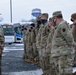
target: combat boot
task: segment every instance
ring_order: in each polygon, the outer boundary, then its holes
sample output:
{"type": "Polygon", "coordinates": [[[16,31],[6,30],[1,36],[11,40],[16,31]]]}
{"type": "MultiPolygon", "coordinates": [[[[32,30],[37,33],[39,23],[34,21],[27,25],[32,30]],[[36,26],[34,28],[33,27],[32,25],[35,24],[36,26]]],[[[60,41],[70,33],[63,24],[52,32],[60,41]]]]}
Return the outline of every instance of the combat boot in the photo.
{"type": "Polygon", "coordinates": [[[30,62],[30,58],[26,58],[28,59],[25,59],[25,61],[30,62]]]}
{"type": "Polygon", "coordinates": [[[32,58],[30,58],[30,62],[34,64],[34,59],[32,58]]]}

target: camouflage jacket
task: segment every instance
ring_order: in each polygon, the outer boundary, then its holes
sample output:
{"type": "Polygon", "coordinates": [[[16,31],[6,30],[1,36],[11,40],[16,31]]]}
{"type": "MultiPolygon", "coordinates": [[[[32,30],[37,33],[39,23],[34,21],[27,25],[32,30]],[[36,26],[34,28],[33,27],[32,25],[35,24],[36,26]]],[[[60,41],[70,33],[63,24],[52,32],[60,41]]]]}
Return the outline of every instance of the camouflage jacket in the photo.
{"type": "Polygon", "coordinates": [[[76,23],[73,23],[72,32],[74,38],[74,42],[76,42],[76,23]]]}
{"type": "Polygon", "coordinates": [[[35,29],[34,27],[31,31],[31,42],[34,43],[36,42],[36,36],[35,29]]]}
{"type": "Polygon", "coordinates": [[[50,32],[50,27],[47,23],[42,30],[41,35],[41,48],[42,48],[46,47],[47,43],[46,41],[47,41],[48,36],[50,32]]]}
{"type": "Polygon", "coordinates": [[[67,22],[63,20],[63,21],[60,22],[55,31],[53,36],[52,43],[52,47],[51,51],[52,57],[58,57],[64,55],[70,54],[74,53],[72,45],[73,45],[73,37],[71,32],[70,31],[69,26],[67,22]]]}
{"type": "Polygon", "coordinates": [[[46,50],[50,52],[51,52],[52,40],[54,34],[55,28],[53,29],[50,28],[50,33],[49,34],[46,42],[47,42],[46,50]]]}
{"type": "Polygon", "coordinates": [[[42,30],[44,27],[43,23],[42,25],[41,23],[38,34],[36,38],[36,44],[37,48],[41,48],[41,34],[42,30]]]}

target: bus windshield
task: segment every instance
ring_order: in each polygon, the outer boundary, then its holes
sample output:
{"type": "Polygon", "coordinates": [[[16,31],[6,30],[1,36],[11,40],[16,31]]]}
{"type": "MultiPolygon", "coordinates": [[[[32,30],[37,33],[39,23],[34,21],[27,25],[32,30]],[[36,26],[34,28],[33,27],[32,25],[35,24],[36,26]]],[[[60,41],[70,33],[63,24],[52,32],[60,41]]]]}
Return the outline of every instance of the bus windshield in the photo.
{"type": "Polygon", "coordinates": [[[4,35],[14,35],[14,30],[13,26],[9,25],[2,25],[4,31],[4,35]]]}

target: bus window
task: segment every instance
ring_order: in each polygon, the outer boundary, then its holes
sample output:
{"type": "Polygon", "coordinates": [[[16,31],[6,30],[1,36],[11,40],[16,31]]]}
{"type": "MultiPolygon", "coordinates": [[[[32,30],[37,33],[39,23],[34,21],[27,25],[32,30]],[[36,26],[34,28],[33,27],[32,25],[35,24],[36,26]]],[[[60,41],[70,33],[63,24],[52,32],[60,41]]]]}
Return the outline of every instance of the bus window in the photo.
{"type": "Polygon", "coordinates": [[[9,24],[1,24],[2,27],[4,31],[5,43],[11,43],[15,42],[14,33],[14,28],[12,24],[11,25],[9,24]]]}
{"type": "Polygon", "coordinates": [[[17,27],[14,28],[14,29],[17,34],[21,34],[21,29],[17,27]]]}
{"type": "Polygon", "coordinates": [[[7,25],[9,26],[2,25],[4,26],[2,26],[4,31],[4,35],[14,35],[14,31],[13,26],[7,25]]]}

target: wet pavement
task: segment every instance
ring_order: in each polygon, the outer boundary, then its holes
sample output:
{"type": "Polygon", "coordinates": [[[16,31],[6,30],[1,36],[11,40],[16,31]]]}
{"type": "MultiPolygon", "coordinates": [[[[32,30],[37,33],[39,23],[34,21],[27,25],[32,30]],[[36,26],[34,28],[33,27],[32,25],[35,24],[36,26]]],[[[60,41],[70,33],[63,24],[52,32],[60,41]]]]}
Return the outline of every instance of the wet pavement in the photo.
{"type": "Polygon", "coordinates": [[[35,65],[31,63],[25,62],[22,58],[23,57],[23,44],[12,44],[12,45],[5,45],[5,47],[3,52],[3,55],[2,55],[3,57],[2,57],[2,75],[41,75],[42,72],[41,68],[36,65],[35,65]],[[38,72],[38,73],[37,73],[38,72]],[[39,74],[38,74],[39,73],[39,74]]]}

